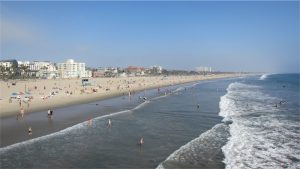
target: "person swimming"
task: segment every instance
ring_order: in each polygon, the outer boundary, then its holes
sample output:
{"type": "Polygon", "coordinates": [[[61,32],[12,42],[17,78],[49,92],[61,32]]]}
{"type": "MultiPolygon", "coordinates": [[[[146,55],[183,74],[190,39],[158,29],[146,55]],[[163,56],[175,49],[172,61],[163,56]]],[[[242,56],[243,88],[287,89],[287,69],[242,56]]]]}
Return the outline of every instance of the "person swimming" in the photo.
{"type": "Polygon", "coordinates": [[[282,100],[278,103],[281,105],[285,103],[287,102],[283,100],[282,100]]]}

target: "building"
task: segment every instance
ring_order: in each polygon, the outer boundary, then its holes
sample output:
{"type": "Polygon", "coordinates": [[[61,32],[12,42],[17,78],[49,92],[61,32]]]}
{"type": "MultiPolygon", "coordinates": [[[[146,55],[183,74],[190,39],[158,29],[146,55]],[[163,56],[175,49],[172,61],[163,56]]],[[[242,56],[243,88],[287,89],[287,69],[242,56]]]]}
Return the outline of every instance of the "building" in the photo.
{"type": "Polygon", "coordinates": [[[195,71],[196,69],[196,72],[207,72],[205,73],[209,72],[212,72],[212,68],[210,67],[196,67],[195,71]]]}
{"type": "Polygon", "coordinates": [[[145,73],[145,68],[141,67],[132,66],[128,66],[125,70],[128,75],[131,76],[141,76],[145,75],[144,71],[145,73]]]}
{"type": "Polygon", "coordinates": [[[16,76],[20,74],[20,73],[17,60],[12,59],[10,60],[2,60],[0,61],[1,73],[1,77],[4,76],[9,76],[7,75],[12,76],[10,75],[15,76],[16,76]]]}
{"type": "Polygon", "coordinates": [[[151,70],[152,74],[161,74],[162,72],[162,67],[160,66],[155,65],[151,67],[151,70]]]}
{"type": "Polygon", "coordinates": [[[30,63],[30,61],[17,61],[18,63],[18,67],[24,66],[29,67],[30,63]]]}
{"type": "Polygon", "coordinates": [[[18,64],[17,60],[12,60],[14,59],[10,60],[1,60],[0,62],[0,66],[3,66],[1,67],[7,68],[12,70],[13,68],[17,69],[18,68],[18,64]]]}
{"type": "MultiPolygon", "coordinates": [[[[87,75],[85,67],[85,63],[82,63],[76,62],[72,59],[68,59],[65,63],[59,63],[57,64],[58,72],[60,76],[60,77],[65,78],[73,78],[86,77],[87,75]]],[[[88,73],[89,76],[92,73],[88,73]]]]}
{"type": "Polygon", "coordinates": [[[52,71],[56,71],[57,70],[54,64],[53,64],[49,61],[34,61],[30,63],[29,66],[29,70],[33,71],[37,71],[46,70],[50,72],[52,71]]]}
{"type": "Polygon", "coordinates": [[[86,70],[85,72],[85,76],[83,77],[92,77],[92,71],[90,70],[86,70]]]}
{"type": "Polygon", "coordinates": [[[34,76],[39,78],[43,78],[47,79],[54,78],[58,77],[58,73],[55,65],[49,61],[35,61],[31,62],[27,61],[18,61],[19,67],[22,75],[23,74],[27,74],[27,76],[34,76]]]}
{"type": "Polygon", "coordinates": [[[105,75],[105,68],[100,67],[98,68],[94,71],[93,72],[92,77],[104,77],[105,75]]]}

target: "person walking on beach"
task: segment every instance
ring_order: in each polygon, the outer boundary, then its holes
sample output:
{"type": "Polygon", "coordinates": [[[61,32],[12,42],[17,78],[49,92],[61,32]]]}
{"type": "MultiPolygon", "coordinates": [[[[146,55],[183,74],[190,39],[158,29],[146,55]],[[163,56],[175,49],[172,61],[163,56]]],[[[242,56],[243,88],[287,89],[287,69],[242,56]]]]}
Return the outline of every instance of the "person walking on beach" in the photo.
{"type": "Polygon", "coordinates": [[[30,126],[28,129],[28,135],[31,136],[32,134],[32,128],[30,126]]]}

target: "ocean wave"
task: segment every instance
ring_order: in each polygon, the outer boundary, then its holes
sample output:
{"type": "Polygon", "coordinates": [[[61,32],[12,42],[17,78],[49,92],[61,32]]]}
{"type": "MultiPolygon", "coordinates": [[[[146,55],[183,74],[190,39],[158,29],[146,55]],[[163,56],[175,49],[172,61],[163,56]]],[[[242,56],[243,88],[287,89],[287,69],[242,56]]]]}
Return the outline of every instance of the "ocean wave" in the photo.
{"type": "Polygon", "coordinates": [[[157,166],[157,169],[164,169],[171,168],[169,169],[182,168],[197,168],[205,166],[212,169],[215,164],[216,166],[216,159],[217,153],[226,142],[229,135],[229,127],[225,124],[221,123],[216,125],[211,129],[207,131],[191,141],[184,145],[174,152],[164,161],[157,166]]]}
{"type": "Polygon", "coordinates": [[[250,85],[239,83],[231,83],[227,89],[227,93],[221,97],[220,106],[220,116],[224,117],[224,121],[229,119],[233,122],[230,125],[230,134],[231,136],[225,146],[221,147],[225,157],[224,162],[226,165],[226,169],[251,168],[291,168],[296,165],[295,163],[300,161],[300,150],[299,146],[300,142],[299,128],[295,121],[284,120],[280,119],[281,115],[281,110],[274,106],[274,102],[278,102],[279,98],[271,97],[261,92],[259,86],[250,85]]]}
{"type": "Polygon", "coordinates": [[[265,74],[261,75],[262,76],[258,79],[262,80],[265,80],[270,74],[265,74]]]}
{"type": "MultiPolygon", "coordinates": [[[[49,139],[50,138],[56,137],[67,134],[76,130],[79,130],[88,127],[87,122],[88,121],[85,121],[80,123],[64,129],[57,132],[42,136],[28,140],[10,145],[5,147],[0,148],[0,154],[5,153],[5,152],[18,147],[23,146],[37,142],[38,142],[49,139]]],[[[105,115],[93,118],[92,120],[97,120],[104,119],[106,118],[115,116],[133,111],[139,109],[150,102],[151,101],[146,101],[138,105],[134,108],[130,110],[125,110],[117,112],[112,113],[105,115]]]]}

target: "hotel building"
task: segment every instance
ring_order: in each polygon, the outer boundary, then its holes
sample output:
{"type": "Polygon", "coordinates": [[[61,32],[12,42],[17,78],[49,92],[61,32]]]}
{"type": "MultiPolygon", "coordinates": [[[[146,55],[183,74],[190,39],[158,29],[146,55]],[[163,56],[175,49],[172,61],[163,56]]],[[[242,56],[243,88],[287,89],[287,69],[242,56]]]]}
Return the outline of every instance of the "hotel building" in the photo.
{"type": "Polygon", "coordinates": [[[58,72],[59,73],[61,78],[72,78],[85,77],[89,77],[90,75],[90,73],[87,73],[85,69],[85,63],[82,63],[76,62],[72,59],[68,59],[65,63],[59,63],[57,64],[58,72]]]}

